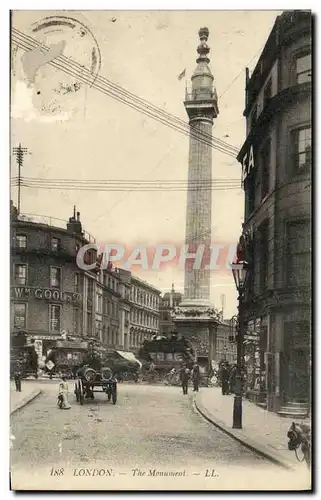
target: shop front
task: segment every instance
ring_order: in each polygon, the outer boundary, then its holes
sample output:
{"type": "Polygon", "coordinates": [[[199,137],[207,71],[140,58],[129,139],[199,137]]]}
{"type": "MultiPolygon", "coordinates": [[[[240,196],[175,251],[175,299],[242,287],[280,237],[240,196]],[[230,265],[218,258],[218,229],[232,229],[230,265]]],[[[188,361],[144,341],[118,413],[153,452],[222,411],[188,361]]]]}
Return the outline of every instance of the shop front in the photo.
{"type": "Polygon", "coordinates": [[[246,371],[247,389],[247,398],[252,401],[263,406],[266,404],[266,382],[267,374],[266,369],[267,333],[267,322],[266,318],[255,318],[248,322],[244,338],[244,358],[246,371]]]}

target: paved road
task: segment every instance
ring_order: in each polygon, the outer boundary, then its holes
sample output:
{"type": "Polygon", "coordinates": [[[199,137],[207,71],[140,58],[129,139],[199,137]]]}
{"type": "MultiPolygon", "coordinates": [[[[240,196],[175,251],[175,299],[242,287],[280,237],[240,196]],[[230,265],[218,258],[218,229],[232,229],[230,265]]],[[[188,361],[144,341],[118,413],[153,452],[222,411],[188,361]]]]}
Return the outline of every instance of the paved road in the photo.
{"type": "Polygon", "coordinates": [[[254,469],[277,470],[278,468],[252,452],[204,420],[193,406],[192,393],[183,397],[179,388],[156,386],[120,384],[117,405],[108,404],[105,394],[97,394],[95,401],[86,401],[84,406],[77,405],[72,394],[70,398],[72,406],[70,410],[59,410],[56,406],[57,386],[52,384],[43,384],[44,393],[40,397],[20,411],[11,418],[11,431],[15,438],[11,452],[12,470],[40,467],[46,467],[48,472],[54,464],[66,464],[70,467],[86,467],[90,465],[112,463],[114,468],[126,468],[153,466],[160,468],[175,465],[175,469],[190,465],[196,470],[203,471],[207,468],[246,467],[251,475],[254,469]]]}
{"type": "Polygon", "coordinates": [[[80,406],[74,402],[74,395],[69,396],[73,409],[66,411],[59,410],[56,406],[56,397],[57,387],[48,383],[44,389],[45,393],[12,418],[11,429],[16,438],[12,453],[12,463],[17,464],[46,462],[51,465],[55,459],[60,459],[61,455],[71,463],[94,459],[106,459],[106,450],[116,464],[123,464],[126,456],[134,458],[138,465],[148,461],[166,465],[170,456],[174,463],[184,465],[192,456],[194,463],[198,462],[203,464],[211,462],[229,463],[255,466],[265,461],[205,421],[193,407],[191,395],[183,396],[178,388],[170,387],[139,385],[119,385],[119,397],[116,405],[108,404],[104,394],[97,394],[94,402],[86,401],[84,406],[80,406]],[[59,451],[59,443],[62,443],[62,452],[59,451]]]}

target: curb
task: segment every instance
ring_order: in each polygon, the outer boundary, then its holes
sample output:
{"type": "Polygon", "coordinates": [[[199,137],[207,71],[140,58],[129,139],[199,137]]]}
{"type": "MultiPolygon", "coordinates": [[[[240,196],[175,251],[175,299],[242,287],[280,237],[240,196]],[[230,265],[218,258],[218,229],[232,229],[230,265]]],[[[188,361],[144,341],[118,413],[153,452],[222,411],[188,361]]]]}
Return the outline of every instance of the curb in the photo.
{"type": "Polygon", "coordinates": [[[58,384],[60,380],[59,378],[51,379],[43,379],[39,378],[37,379],[23,379],[22,382],[25,383],[57,383],[58,381],[58,384]]]}
{"type": "Polygon", "coordinates": [[[33,391],[30,395],[23,400],[21,402],[18,406],[11,411],[10,412],[10,416],[11,416],[23,408],[28,404],[38,397],[42,392],[41,390],[36,390],[38,391],[33,391]]]}
{"type": "Polygon", "coordinates": [[[207,410],[201,403],[197,402],[196,396],[194,396],[194,404],[197,410],[206,420],[243,445],[251,450],[267,459],[276,464],[288,470],[294,471],[296,469],[284,460],[280,459],[279,455],[275,454],[271,451],[267,449],[264,445],[260,445],[256,442],[247,438],[238,435],[233,429],[226,427],[226,424],[224,422],[217,420],[214,421],[212,416],[207,410]]]}

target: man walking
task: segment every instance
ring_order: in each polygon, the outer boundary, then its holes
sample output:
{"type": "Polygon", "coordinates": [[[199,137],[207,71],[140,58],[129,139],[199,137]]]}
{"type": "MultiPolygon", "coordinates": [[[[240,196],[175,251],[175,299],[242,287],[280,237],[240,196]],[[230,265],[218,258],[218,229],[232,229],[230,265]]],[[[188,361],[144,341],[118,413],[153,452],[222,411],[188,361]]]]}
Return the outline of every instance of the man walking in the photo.
{"type": "Polygon", "coordinates": [[[20,362],[17,362],[17,364],[16,369],[14,374],[14,378],[16,389],[17,392],[21,392],[21,386],[22,372],[20,362]]]}
{"type": "Polygon", "coordinates": [[[227,363],[222,363],[221,368],[221,377],[222,391],[222,395],[225,395],[229,393],[229,375],[230,375],[229,371],[229,367],[227,363]]]}
{"type": "Polygon", "coordinates": [[[181,370],[180,375],[181,384],[183,391],[183,395],[187,395],[188,393],[188,383],[189,379],[190,371],[186,365],[184,364],[181,370]]]}
{"type": "Polygon", "coordinates": [[[193,385],[193,390],[194,392],[198,392],[199,391],[200,375],[200,369],[198,364],[196,362],[193,367],[192,375],[193,385]]]}

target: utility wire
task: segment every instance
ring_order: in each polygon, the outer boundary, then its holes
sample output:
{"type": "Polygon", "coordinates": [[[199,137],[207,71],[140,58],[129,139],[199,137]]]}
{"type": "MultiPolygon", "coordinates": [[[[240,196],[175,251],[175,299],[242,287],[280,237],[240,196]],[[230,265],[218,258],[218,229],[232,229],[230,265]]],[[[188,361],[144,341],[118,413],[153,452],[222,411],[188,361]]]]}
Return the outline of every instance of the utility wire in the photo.
{"type": "MultiPolygon", "coordinates": [[[[239,77],[244,71],[244,68],[242,68],[232,81],[225,89],[221,94],[219,97],[219,99],[223,97],[223,96],[232,86],[239,77]]],[[[251,63],[259,54],[263,49],[264,48],[264,44],[259,50],[246,65],[247,68],[251,63]]]]}
{"type": "MultiPolygon", "coordinates": [[[[238,178],[224,178],[220,179],[220,178],[208,180],[203,179],[197,180],[185,180],[177,179],[173,180],[167,179],[159,179],[149,180],[143,179],[139,180],[109,179],[80,179],[56,178],[22,177],[20,178],[26,181],[48,182],[75,183],[85,183],[86,185],[90,183],[99,184],[117,184],[121,185],[126,184],[189,184],[196,184],[223,183],[230,183],[228,182],[236,183],[240,182],[238,178]]],[[[12,180],[16,180],[20,177],[15,176],[10,179],[12,180]]]]}
{"type": "MultiPolygon", "coordinates": [[[[104,192],[124,192],[128,191],[145,192],[190,192],[213,191],[217,191],[238,190],[241,188],[237,185],[213,187],[198,187],[194,188],[182,187],[156,187],[146,188],[127,186],[129,187],[104,187],[100,186],[96,187],[77,186],[69,185],[68,186],[62,185],[39,185],[27,183],[22,181],[20,185],[23,187],[28,188],[48,190],[64,190],[81,191],[104,192]]],[[[18,185],[18,182],[13,184],[13,187],[18,185]]]]}
{"type": "MultiPolygon", "coordinates": [[[[53,66],[69,74],[78,78],[83,82],[87,84],[92,84],[93,87],[100,91],[154,119],[186,135],[190,135],[202,142],[228,155],[235,157],[238,151],[235,147],[229,145],[223,141],[216,142],[215,138],[208,134],[204,135],[202,131],[198,130],[194,127],[190,127],[189,124],[178,118],[171,119],[173,115],[166,113],[152,105],[146,104],[144,108],[139,102],[140,98],[131,99],[131,94],[125,91],[120,95],[114,92],[115,88],[106,87],[106,85],[101,85],[100,82],[106,80],[99,77],[96,79],[94,85],[83,73],[93,76],[90,72],[78,64],[73,62],[62,55],[49,63],[53,66]],[[62,64],[57,63],[62,61],[62,64]],[[70,62],[74,65],[71,66],[70,62]]],[[[25,50],[31,50],[37,48],[44,48],[41,44],[14,29],[13,42],[25,50]],[[18,36],[14,33],[18,32],[18,36]]]]}
{"type": "MultiPolygon", "coordinates": [[[[95,80],[99,80],[114,90],[116,90],[125,96],[133,99],[148,108],[158,112],[165,117],[173,120],[185,126],[189,126],[188,123],[172,114],[167,112],[143,99],[112,82],[106,78],[96,75],[95,80]]],[[[60,60],[65,62],[86,75],[92,79],[93,76],[90,70],[89,70],[75,61],[64,56],[60,56],[55,60],[60,60]]],[[[50,50],[46,46],[42,45],[31,37],[14,28],[11,30],[19,37],[31,44],[37,48],[41,48],[46,51],[50,50]]],[[[238,148],[235,147],[220,139],[213,137],[205,132],[202,132],[202,135],[207,138],[215,141],[219,144],[232,150],[238,153],[238,148]]],[[[94,81],[90,83],[93,85],[94,81]]]]}
{"type": "MultiPolygon", "coordinates": [[[[228,151],[217,146],[211,142],[202,138],[201,133],[194,126],[189,130],[177,125],[158,115],[138,106],[134,103],[126,101],[121,97],[105,88],[95,83],[93,86],[95,89],[108,96],[124,104],[148,117],[152,118],[162,124],[189,137],[193,137],[202,143],[210,146],[213,148],[234,158],[237,156],[235,152],[228,151]]],[[[52,65],[79,79],[84,83],[88,84],[91,82],[82,76],[72,71],[68,70],[64,67],[59,66],[57,63],[52,62],[52,65]]]]}
{"type": "Polygon", "coordinates": [[[172,181],[168,180],[164,181],[102,181],[89,180],[87,181],[81,180],[43,179],[23,177],[14,177],[10,180],[13,184],[20,181],[24,182],[26,184],[40,187],[45,186],[69,187],[80,188],[88,187],[100,189],[100,187],[109,188],[127,187],[128,188],[132,187],[134,189],[145,188],[143,189],[160,188],[168,189],[175,188],[205,188],[218,187],[239,186],[239,182],[237,179],[225,180],[226,179],[218,180],[181,181],[172,181]]]}

